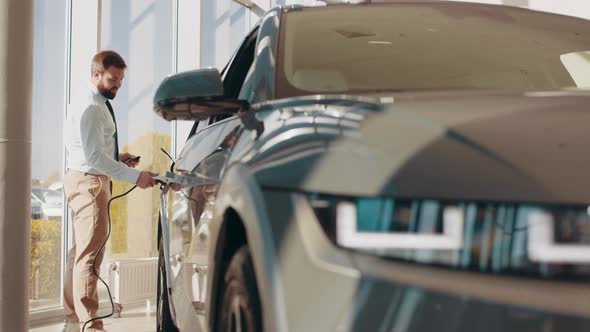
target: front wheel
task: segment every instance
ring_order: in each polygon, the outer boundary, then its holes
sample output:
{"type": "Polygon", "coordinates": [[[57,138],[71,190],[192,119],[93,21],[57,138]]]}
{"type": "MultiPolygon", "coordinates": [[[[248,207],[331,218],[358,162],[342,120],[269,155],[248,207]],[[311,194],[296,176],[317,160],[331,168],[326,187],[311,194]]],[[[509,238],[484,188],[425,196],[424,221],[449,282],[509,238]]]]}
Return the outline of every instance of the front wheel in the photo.
{"type": "Polygon", "coordinates": [[[170,311],[169,300],[167,285],[165,262],[162,239],[160,239],[159,242],[158,276],[157,303],[157,315],[156,319],[158,332],[177,332],[179,331],[174,324],[170,311]]]}
{"type": "Polygon", "coordinates": [[[224,279],[224,283],[223,298],[221,308],[219,327],[219,331],[226,332],[255,332],[262,331],[261,309],[251,256],[250,256],[248,247],[244,246],[233,255],[224,279]]]}

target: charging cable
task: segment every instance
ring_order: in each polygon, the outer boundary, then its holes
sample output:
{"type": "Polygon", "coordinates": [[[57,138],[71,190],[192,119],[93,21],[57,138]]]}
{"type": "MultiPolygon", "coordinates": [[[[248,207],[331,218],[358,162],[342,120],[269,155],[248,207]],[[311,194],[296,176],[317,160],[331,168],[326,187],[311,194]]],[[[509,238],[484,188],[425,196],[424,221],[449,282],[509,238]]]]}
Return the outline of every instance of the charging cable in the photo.
{"type": "Polygon", "coordinates": [[[115,311],[114,304],[110,290],[107,284],[96,272],[96,258],[104,248],[110,236],[111,232],[111,224],[110,207],[112,201],[125,196],[135,189],[138,186],[134,185],[134,186],[124,193],[120,195],[113,197],[109,200],[107,205],[108,223],[108,230],[107,235],[105,239],[101,245],[94,258],[92,266],[92,272],[103,284],[106,287],[112,308],[111,313],[106,315],[93,318],[85,322],[82,329],[82,332],[85,332],[86,325],[96,320],[103,319],[113,316],[115,311]]]}
{"type": "MultiPolygon", "coordinates": [[[[82,332],[85,332],[86,325],[96,320],[108,318],[114,315],[115,310],[114,308],[114,304],[110,290],[107,284],[96,272],[96,258],[104,248],[110,237],[111,231],[111,222],[110,207],[112,201],[127,195],[135,189],[136,189],[137,185],[135,185],[122,194],[111,198],[108,202],[107,206],[108,224],[108,230],[107,235],[105,239],[94,257],[92,267],[92,272],[102,283],[106,287],[111,305],[111,313],[106,315],[93,318],[85,322],[82,329],[82,332]]],[[[175,162],[168,152],[162,148],[160,149],[173,161],[171,168],[172,171],[175,162]]],[[[138,161],[140,156],[133,158],[126,161],[123,163],[127,164],[132,161],[138,161]]],[[[160,190],[166,184],[160,181],[156,181],[160,184],[160,190]]]]}

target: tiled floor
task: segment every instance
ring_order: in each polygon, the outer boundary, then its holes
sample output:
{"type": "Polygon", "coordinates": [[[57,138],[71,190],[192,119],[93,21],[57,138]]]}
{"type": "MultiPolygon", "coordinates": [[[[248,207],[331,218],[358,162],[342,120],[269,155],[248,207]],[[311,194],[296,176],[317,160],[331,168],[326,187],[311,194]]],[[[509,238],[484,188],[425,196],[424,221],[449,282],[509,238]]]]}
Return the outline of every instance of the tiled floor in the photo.
{"type": "MultiPolygon", "coordinates": [[[[127,311],[124,310],[121,314],[121,318],[109,318],[104,321],[104,328],[109,332],[127,332],[131,331],[136,332],[153,332],[156,330],[155,315],[155,307],[152,306],[150,312],[146,312],[146,307],[134,309],[127,311]]],[[[49,325],[31,328],[28,332],[61,332],[63,325],[63,323],[49,325]]]]}

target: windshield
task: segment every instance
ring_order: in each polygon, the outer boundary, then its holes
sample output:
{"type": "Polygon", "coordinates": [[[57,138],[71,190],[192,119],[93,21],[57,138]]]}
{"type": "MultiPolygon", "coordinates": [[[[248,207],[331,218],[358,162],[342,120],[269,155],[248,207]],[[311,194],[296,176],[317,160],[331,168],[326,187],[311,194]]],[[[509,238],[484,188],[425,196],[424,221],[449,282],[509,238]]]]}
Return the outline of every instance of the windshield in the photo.
{"type": "Polygon", "coordinates": [[[369,93],[376,92],[463,89],[537,90],[551,90],[567,88],[590,88],[590,21],[564,16],[531,11],[513,7],[458,3],[399,4],[384,5],[318,7],[289,12],[283,17],[277,67],[276,98],[319,93],[369,93]]]}

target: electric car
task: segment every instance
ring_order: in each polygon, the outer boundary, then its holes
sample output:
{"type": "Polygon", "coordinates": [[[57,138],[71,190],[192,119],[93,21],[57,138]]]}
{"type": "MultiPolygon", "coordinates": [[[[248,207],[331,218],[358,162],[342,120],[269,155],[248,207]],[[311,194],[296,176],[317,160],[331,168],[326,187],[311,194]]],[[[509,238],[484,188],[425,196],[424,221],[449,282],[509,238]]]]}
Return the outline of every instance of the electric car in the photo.
{"type": "Polygon", "coordinates": [[[153,109],[167,120],[189,120],[195,123],[182,152],[162,181],[170,185],[162,192],[159,231],[158,331],[210,331],[590,331],[590,129],[590,21],[507,6],[436,1],[380,2],[374,4],[275,7],[264,15],[222,71],[210,68],[185,72],[165,78],[156,92],[153,109]]]}

